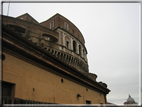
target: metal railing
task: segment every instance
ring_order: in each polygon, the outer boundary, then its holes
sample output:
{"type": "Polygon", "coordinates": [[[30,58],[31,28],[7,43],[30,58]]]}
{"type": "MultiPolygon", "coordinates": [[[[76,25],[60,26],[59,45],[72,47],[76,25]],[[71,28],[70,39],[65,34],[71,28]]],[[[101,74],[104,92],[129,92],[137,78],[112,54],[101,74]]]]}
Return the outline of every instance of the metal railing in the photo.
{"type": "Polygon", "coordinates": [[[5,104],[55,104],[53,103],[43,102],[30,100],[27,100],[19,98],[8,96],[3,96],[2,98],[2,102],[3,106],[5,104]]]}

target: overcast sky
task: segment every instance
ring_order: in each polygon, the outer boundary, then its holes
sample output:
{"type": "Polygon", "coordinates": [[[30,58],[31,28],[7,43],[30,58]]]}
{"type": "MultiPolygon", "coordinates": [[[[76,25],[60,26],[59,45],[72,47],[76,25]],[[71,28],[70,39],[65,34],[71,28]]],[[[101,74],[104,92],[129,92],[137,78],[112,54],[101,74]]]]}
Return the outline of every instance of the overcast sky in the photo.
{"type": "MultiPolygon", "coordinates": [[[[89,72],[94,73],[98,76],[97,79],[98,82],[101,81],[106,83],[111,91],[107,96],[107,101],[116,104],[122,104],[128,99],[129,93],[133,99],[138,103],[142,102],[141,101],[140,78],[140,43],[141,45],[140,36],[141,38],[140,31],[141,33],[140,25],[141,21],[140,13],[141,5],[138,3],[32,3],[10,3],[9,12],[8,16],[16,17],[21,15],[25,13],[28,13],[35,19],[39,22],[45,21],[46,20],[57,13],[61,14],[75,24],[82,33],[84,37],[85,41],[85,45],[87,49],[88,53],[87,58],[88,56],[89,72]]],[[[8,8],[8,4],[4,2],[3,7],[3,14],[7,16],[8,8]]]]}

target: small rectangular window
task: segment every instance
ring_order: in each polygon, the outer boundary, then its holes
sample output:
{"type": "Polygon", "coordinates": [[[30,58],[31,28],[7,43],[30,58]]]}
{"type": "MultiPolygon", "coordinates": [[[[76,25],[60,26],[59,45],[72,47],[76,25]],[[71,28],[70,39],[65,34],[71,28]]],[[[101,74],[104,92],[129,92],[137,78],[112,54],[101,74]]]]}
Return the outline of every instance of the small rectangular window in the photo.
{"type": "Polygon", "coordinates": [[[74,30],[72,30],[73,35],[74,34],[74,30]]]}
{"type": "Polygon", "coordinates": [[[65,29],[68,30],[69,30],[68,24],[65,22],[65,29]]]}
{"type": "Polygon", "coordinates": [[[54,22],[52,22],[51,21],[50,26],[51,29],[54,28],[54,22]]]}

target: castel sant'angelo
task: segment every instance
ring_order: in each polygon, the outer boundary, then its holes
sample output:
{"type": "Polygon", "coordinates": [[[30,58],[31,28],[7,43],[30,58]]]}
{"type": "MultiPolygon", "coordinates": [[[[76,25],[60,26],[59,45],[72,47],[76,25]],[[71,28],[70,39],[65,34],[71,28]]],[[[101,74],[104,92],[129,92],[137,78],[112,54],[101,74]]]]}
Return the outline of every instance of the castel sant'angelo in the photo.
{"type": "Polygon", "coordinates": [[[95,74],[89,73],[87,57],[87,50],[85,46],[85,41],[83,36],[79,29],[70,21],[66,18],[58,13],[53,16],[47,20],[40,23],[36,21],[33,17],[27,13],[15,18],[7,16],[2,16],[2,67],[2,85],[3,103],[8,104],[26,103],[30,103],[30,101],[34,101],[40,104],[44,103],[49,104],[107,104],[107,95],[110,91],[105,83],[96,81],[97,75],[95,74]],[[9,101],[5,100],[9,98],[9,101]]]}

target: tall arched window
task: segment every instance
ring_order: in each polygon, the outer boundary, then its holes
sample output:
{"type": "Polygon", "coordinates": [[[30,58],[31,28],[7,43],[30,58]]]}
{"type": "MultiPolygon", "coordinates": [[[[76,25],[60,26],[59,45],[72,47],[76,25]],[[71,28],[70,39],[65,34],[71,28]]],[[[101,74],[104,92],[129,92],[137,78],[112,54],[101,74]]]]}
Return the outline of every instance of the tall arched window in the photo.
{"type": "Polygon", "coordinates": [[[73,41],[73,51],[76,52],[76,43],[77,42],[73,41]]]}
{"type": "Polygon", "coordinates": [[[69,41],[66,41],[66,46],[69,50],[69,41]]]}
{"type": "Polygon", "coordinates": [[[79,44],[79,55],[81,55],[81,46],[79,44]]]}

